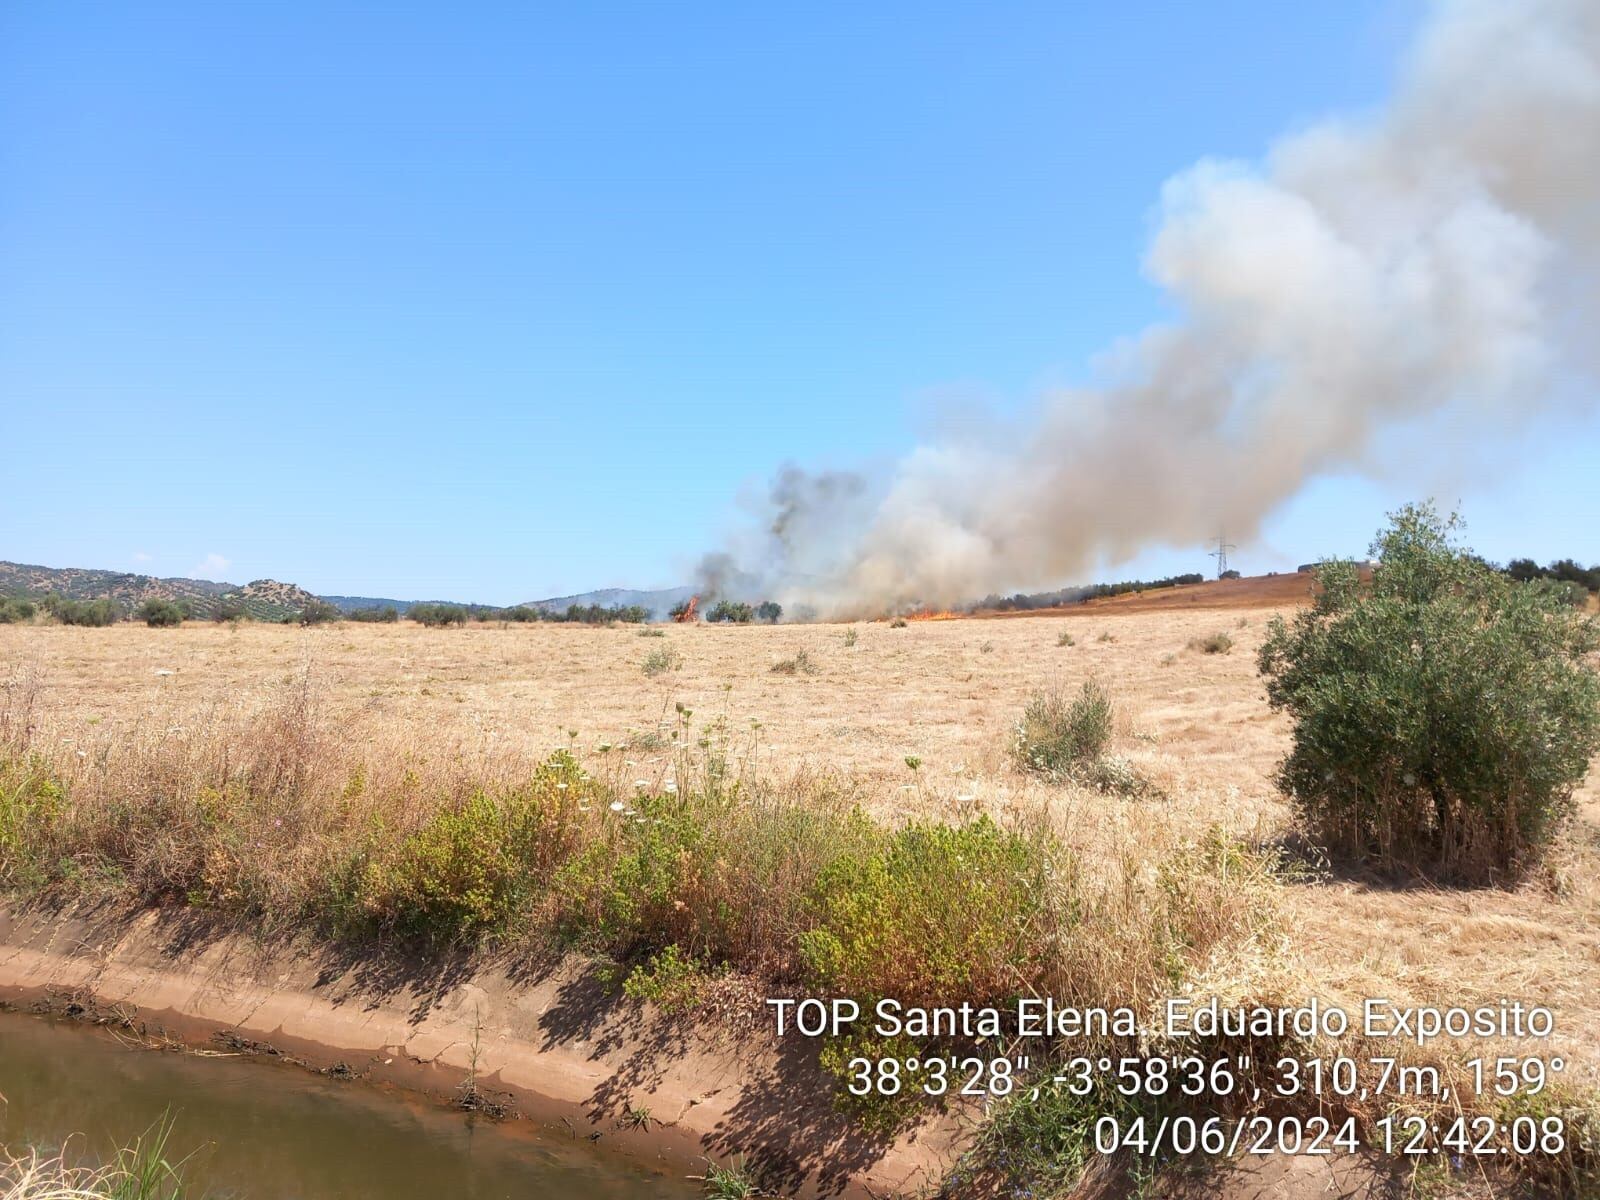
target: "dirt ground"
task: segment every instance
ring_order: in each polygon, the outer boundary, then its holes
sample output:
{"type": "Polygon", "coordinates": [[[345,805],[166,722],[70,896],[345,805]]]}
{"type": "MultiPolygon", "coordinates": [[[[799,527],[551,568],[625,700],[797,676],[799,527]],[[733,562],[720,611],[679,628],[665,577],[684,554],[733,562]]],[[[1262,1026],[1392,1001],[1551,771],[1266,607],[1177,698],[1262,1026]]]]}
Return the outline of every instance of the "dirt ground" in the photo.
{"type": "MultiPolygon", "coordinates": [[[[104,629],[0,626],[0,676],[31,668],[42,678],[39,731],[88,755],[107,741],[213,719],[219,711],[253,702],[307,668],[328,715],[361,736],[410,754],[483,758],[544,753],[568,745],[626,778],[659,779],[671,755],[651,733],[678,725],[681,704],[697,733],[722,720],[743,764],[765,773],[824,768],[855,780],[866,803],[884,815],[1056,805],[1088,844],[1105,837],[1107,848],[1193,836],[1215,824],[1267,845],[1289,832],[1289,815],[1270,779],[1287,745],[1287,724],[1268,709],[1253,661],[1272,613],[1253,604],[1233,611],[1182,605],[1141,609],[1125,602],[1081,607],[1068,615],[847,625],[657,627],[663,636],[642,636],[639,628],[485,624],[444,630],[346,623],[320,628],[191,624],[169,631],[126,624],[104,629]],[[1092,676],[1108,687],[1119,711],[1117,751],[1162,785],[1162,800],[1126,800],[1045,785],[1019,775],[1006,759],[1011,729],[1031,690],[1075,686],[1092,676]],[[642,663],[664,646],[681,653],[682,667],[649,678],[642,663]],[[1202,654],[1189,641],[1223,630],[1235,640],[1227,654],[1202,654]],[[804,649],[816,672],[774,673],[771,666],[804,649]]],[[[1446,890],[1324,873],[1283,886],[1285,940],[1274,948],[1313,991],[1352,1003],[1368,995],[1463,1004],[1505,997],[1552,1005],[1569,1081],[1600,1077],[1600,785],[1593,774],[1580,793],[1577,818],[1545,875],[1514,890],[1446,890]]]]}

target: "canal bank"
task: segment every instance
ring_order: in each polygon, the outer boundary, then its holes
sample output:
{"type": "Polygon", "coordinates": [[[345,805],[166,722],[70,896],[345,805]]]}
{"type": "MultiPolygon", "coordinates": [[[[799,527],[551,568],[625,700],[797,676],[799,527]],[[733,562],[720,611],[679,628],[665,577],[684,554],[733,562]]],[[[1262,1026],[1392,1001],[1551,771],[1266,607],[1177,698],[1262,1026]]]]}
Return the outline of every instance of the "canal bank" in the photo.
{"type": "Polygon", "coordinates": [[[681,1174],[741,1156],[784,1194],[860,1196],[915,1193],[935,1187],[960,1147],[956,1120],[932,1122],[890,1143],[874,1143],[833,1108],[830,1089],[804,1043],[777,1046],[759,1011],[735,1005],[721,1012],[674,1017],[620,998],[590,965],[571,958],[549,965],[461,958],[424,961],[365,948],[361,953],[309,942],[270,944],[189,910],[52,909],[0,906],[0,998],[19,1008],[93,1018],[141,1040],[291,1061],[349,1088],[375,1084],[452,1104],[470,1094],[478,1104],[681,1174]]]}

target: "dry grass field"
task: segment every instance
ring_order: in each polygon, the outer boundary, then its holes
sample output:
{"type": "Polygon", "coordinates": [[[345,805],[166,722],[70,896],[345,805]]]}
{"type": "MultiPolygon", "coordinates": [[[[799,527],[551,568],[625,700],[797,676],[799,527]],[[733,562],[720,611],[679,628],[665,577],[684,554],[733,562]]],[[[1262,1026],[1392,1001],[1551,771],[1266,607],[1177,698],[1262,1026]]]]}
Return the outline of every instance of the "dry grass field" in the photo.
{"type": "MultiPolygon", "coordinates": [[[[845,777],[878,817],[1048,814],[1086,857],[1134,874],[1157,853],[1219,826],[1255,845],[1272,846],[1290,835],[1289,812],[1272,787],[1273,768],[1288,746],[1286,723],[1268,710],[1254,662],[1271,610],[1143,609],[1104,604],[1061,615],[840,625],[764,626],[613,627],[484,624],[445,630],[347,623],[308,629],[261,625],[83,629],[46,625],[0,627],[0,676],[37,682],[34,742],[90,765],[127,744],[223,726],[306,678],[322,724],[361,755],[474,778],[500,777],[558,748],[571,748],[598,777],[659,788],[674,772],[673,730],[726,742],[740,769],[771,778],[818,771],[845,777]],[[1157,798],[1122,798],[1020,774],[1007,755],[1014,725],[1030,692],[1095,678],[1118,707],[1113,750],[1159,786],[1157,798]],[[1191,643],[1223,631],[1234,640],[1230,651],[1208,654],[1191,643]],[[670,648],[682,665],[648,675],[646,657],[670,648]],[[803,650],[812,670],[773,671],[803,650]]],[[[1541,876],[1514,889],[1451,890],[1309,869],[1288,873],[1261,902],[1278,910],[1271,937],[1245,947],[1253,963],[1216,963],[1216,980],[1271,977],[1286,997],[1312,993],[1354,1005],[1367,996],[1458,1004],[1512,997],[1553,1006],[1569,1083],[1600,1082],[1600,784],[1592,774],[1580,794],[1576,819],[1541,876]]]]}
{"type": "MultiPolygon", "coordinates": [[[[347,736],[425,760],[454,759],[472,767],[539,756],[572,744],[600,769],[657,781],[670,767],[670,753],[648,734],[677,725],[677,704],[692,710],[695,729],[723,718],[739,754],[764,773],[817,767],[845,773],[883,816],[1052,804],[1084,838],[1164,840],[1198,833],[1214,823],[1263,843],[1286,834],[1289,818],[1270,777],[1287,744],[1284,723],[1268,710],[1253,660],[1270,612],[1126,611],[1109,606],[1073,616],[858,624],[854,646],[845,645],[848,626],[668,626],[659,639],[629,627],[476,624],[459,630],[349,624],[303,630],[277,626],[188,624],[176,630],[0,626],[3,672],[36,671],[41,685],[36,721],[42,740],[90,755],[120,740],[220,721],[308,671],[328,722],[347,736]],[[1006,758],[1011,729],[1030,690],[1091,678],[1103,682],[1119,709],[1117,750],[1163,787],[1163,799],[1128,800],[1038,782],[1015,771],[1006,758]],[[642,662],[662,646],[678,650],[683,666],[648,678],[642,662]],[[1231,652],[1207,655],[1188,644],[1220,630],[1235,639],[1231,652]],[[804,649],[817,673],[776,674],[771,666],[804,649]]],[[[1286,888],[1293,952],[1311,979],[1345,994],[1388,988],[1444,999],[1506,994],[1556,1002],[1565,1033],[1583,1045],[1585,1063],[1600,1063],[1600,783],[1591,775],[1564,847],[1547,878],[1518,890],[1450,891],[1332,880],[1286,888]]]]}

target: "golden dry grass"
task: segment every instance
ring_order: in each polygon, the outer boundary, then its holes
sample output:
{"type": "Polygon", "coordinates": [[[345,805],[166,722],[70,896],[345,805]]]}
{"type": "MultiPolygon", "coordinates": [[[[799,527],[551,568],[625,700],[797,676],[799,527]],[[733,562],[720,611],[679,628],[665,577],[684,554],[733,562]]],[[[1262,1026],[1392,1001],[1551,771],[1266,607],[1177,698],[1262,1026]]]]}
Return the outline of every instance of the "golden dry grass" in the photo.
{"type": "MultiPolygon", "coordinates": [[[[756,770],[780,775],[809,768],[844,772],[880,815],[1032,812],[1043,802],[1072,842],[1117,871],[1216,824],[1265,844],[1290,831],[1270,776],[1287,743],[1287,725],[1268,710],[1253,661],[1270,613],[1255,611],[1104,611],[1072,616],[859,625],[856,645],[845,646],[845,626],[667,627],[664,639],[641,638],[635,628],[473,625],[459,631],[349,624],[304,630],[273,626],[79,629],[52,626],[0,627],[0,677],[34,671],[43,684],[34,718],[39,741],[86,764],[126,743],[225,722],[268,701],[308,668],[326,720],[339,739],[376,759],[468,778],[493,777],[568,745],[620,778],[659,780],[671,767],[669,750],[651,745],[650,731],[676,723],[675,704],[691,709],[698,729],[719,718],[753,750],[756,770]],[[1029,692],[1051,684],[1071,689],[1092,675],[1107,687],[1120,709],[1115,749],[1162,788],[1163,799],[1127,800],[1024,777],[1007,760],[1011,728],[1029,692]],[[681,652],[683,667],[647,679],[641,664],[663,644],[681,652]],[[1187,644],[1223,630],[1235,640],[1228,654],[1200,654],[1187,644]],[[819,672],[775,675],[771,665],[804,649],[819,672]],[[1057,645],[1061,629],[1070,627],[1075,645],[1057,645]]],[[[1250,948],[1295,987],[1352,1003],[1367,994],[1459,1004],[1506,996],[1553,1005],[1571,1082],[1600,1079],[1600,788],[1592,775],[1579,797],[1578,813],[1546,875],[1515,890],[1450,891],[1326,877],[1281,888],[1283,942],[1250,948]]],[[[1217,964],[1216,978],[1245,977],[1240,964],[1217,964]]]]}

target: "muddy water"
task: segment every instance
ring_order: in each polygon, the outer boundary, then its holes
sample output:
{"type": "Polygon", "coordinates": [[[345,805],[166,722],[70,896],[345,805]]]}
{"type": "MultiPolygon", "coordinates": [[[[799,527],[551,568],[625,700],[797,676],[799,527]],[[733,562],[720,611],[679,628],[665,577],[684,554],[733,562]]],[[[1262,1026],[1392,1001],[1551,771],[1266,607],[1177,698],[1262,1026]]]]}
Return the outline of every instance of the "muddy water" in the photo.
{"type": "Polygon", "coordinates": [[[240,1058],[204,1058],[122,1045],[105,1030],[14,1013],[0,1013],[0,1143],[55,1151],[70,1134],[73,1152],[103,1158],[169,1114],[174,1124],[169,1157],[191,1156],[183,1171],[190,1195],[258,1200],[429,1200],[440,1198],[544,1200],[685,1200],[700,1193],[679,1171],[653,1173],[647,1166],[528,1122],[485,1123],[396,1093],[323,1078],[297,1068],[240,1058]]]}

